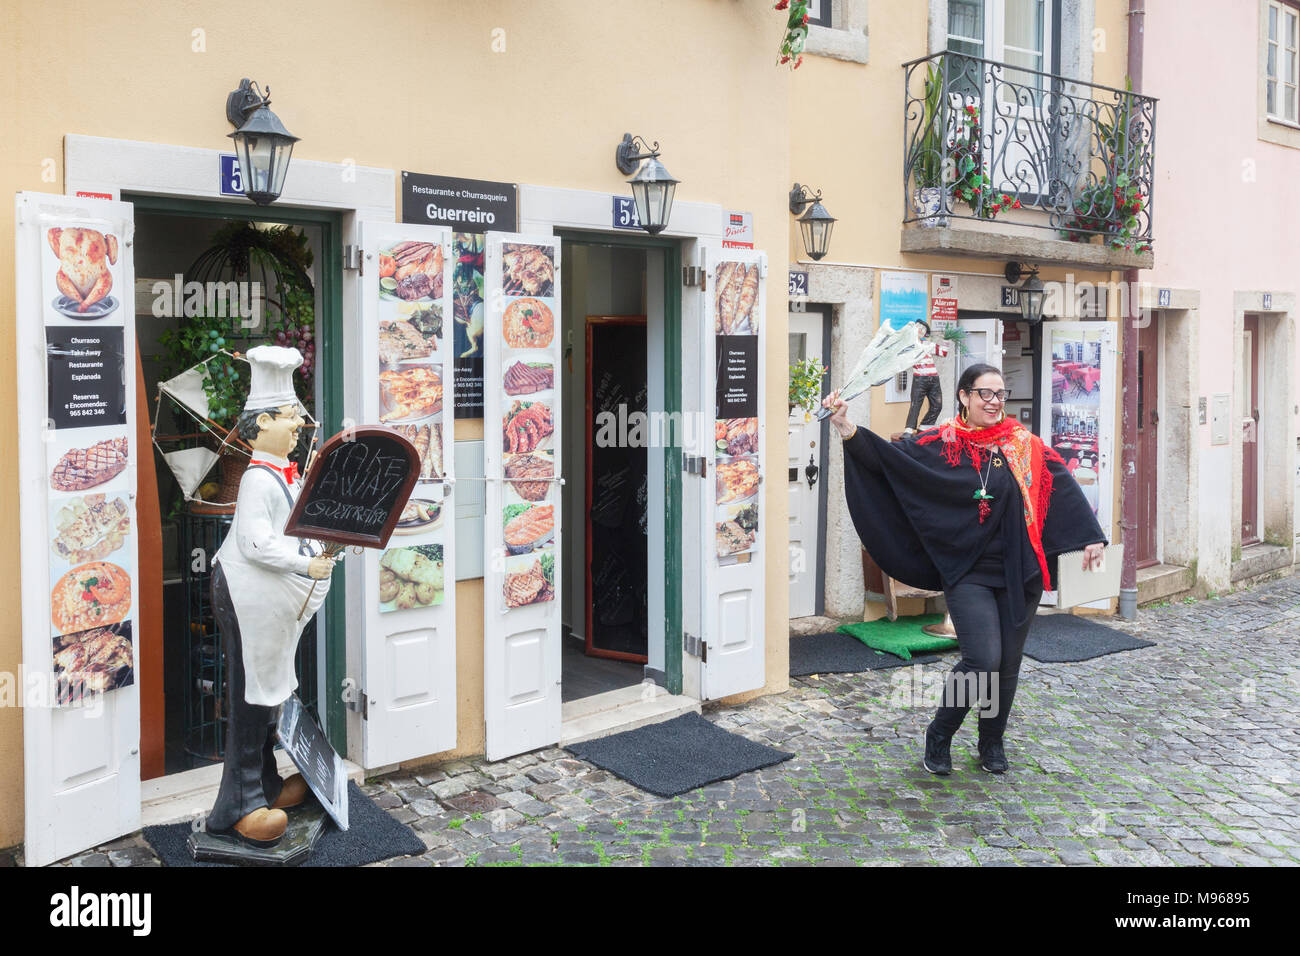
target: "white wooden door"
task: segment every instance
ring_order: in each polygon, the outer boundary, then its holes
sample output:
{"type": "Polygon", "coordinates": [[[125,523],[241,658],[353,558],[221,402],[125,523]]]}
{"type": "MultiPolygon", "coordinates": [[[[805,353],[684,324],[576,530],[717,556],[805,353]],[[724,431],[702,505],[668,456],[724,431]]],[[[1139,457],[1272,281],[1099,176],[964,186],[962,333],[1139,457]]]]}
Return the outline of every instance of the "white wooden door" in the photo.
{"type": "Polygon", "coordinates": [[[770,530],[766,524],[763,464],[767,449],[762,405],[766,394],[764,368],[767,318],[765,293],[767,261],[763,252],[726,250],[705,243],[707,278],[705,296],[705,341],[699,380],[703,388],[696,407],[712,410],[715,441],[704,461],[705,481],[693,483],[702,497],[698,514],[704,519],[697,527],[700,551],[713,560],[703,560],[703,585],[701,690],[704,699],[714,699],[761,687],[765,679],[764,553],[770,530]]]}
{"type": "Polygon", "coordinates": [[[15,690],[23,704],[25,856],[26,865],[44,865],[140,828],[141,810],[137,613],[140,600],[161,600],[161,595],[140,595],[137,580],[136,486],[133,207],[127,203],[20,192],[16,198],[16,346],[19,495],[15,519],[20,525],[23,665],[15,690]],[[130,532],[102,561],[62,560],[54,546],[64,514],[94,504],[85,499],[93,494],[124,505],[130,532]],[[104,265],[111,285],[85,313],[69,307],[60,257],[53,252],[61,237],[104,265]],[[66,490],[55,474],[61,459],[105,441],[126,450],[126,469],[88,489],[66,490]],[[76,610],[84,592],[104,596],[97,582],[107,575],[120,599],[95,612],[76,610]],[[76,645],[126,657],[126,664],[96,675],[95,651],[86,649],[75,664],[76,645]],[[60,679],[78,683],[78,672],[87,686],[107,688],[68,699],[60,679]],[[83,620],[91,612],[102,617],[92,624],[83,620]]]}
{"type": "Polygon", "coordinates": [[[364,632],[362,659],[363,761],[366,767],[378,767],[455,748],[456,718],[454,419],[451,233],[444,228],[408,224],[362,222],[361,239],[365,257],[361,279],[359,380],[362,424],[382,423],[406,435],[422,453],[421,478],[410,497],[416,513],[398,525],[385,550],[369,549],[348,570],[361,565],[364,632]],[[441,589],[409,580],[384,567],[389,561],[398,566],[403,548],[441,565],[441,589]],[[410,415],[393,408],[396,390],[437,379],[442,389],[441,407],[409,403],[410,415]]]}
{"type": "MultiPolygon", "coordinates": [[[[824,476],[820,473],[822,425],[800,408],[796,408],[790,413],[787,425],[788,444],[787,473],[789,537],[789,618],[815,615],[817,573],[822,547],[818,524],[820,483],[824,476]],[[818,467],[817,482],[810,487],[806,477],[809,461],[818,467]]],[[[820,312],[790,311],[789,316],[789,361],[791,365],[806,359],[817,359],[823,366],[828,365],[828,358],[822,354],[822,316],[820,312]]]]}
{"type": "Polygon", "coordinates": [[[488,232],[486,246],[484,356],[484,463],[486,482],[484,605],[484,697],[487,758],[493,761],[558,742],[561,725],[561,582],[562,566],[560,494],[562,451],[561,364],[561,243],[552,236],[488,232]]]}

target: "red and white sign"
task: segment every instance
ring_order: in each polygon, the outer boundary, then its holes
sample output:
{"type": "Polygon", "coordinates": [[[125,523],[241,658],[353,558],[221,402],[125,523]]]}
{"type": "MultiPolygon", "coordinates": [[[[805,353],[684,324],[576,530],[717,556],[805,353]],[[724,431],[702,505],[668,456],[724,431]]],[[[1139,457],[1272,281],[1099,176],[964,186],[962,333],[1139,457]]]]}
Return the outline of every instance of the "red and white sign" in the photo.
{"type": "Polygon", "coordinates": [[[724,236],[722,244],[723,248],[750,249],[754,248],[753,223],[753,217],[751,212],[732,212],[724,213],[724,236]]]}
{"type": "Polygon", "coordinates": [[[958,300],[956,290],[956,276],[935,273],[932,277],[932,298],[930,323],[933,331],[941,331],[946,328],[955,326],[958,318],[958,300]]]}

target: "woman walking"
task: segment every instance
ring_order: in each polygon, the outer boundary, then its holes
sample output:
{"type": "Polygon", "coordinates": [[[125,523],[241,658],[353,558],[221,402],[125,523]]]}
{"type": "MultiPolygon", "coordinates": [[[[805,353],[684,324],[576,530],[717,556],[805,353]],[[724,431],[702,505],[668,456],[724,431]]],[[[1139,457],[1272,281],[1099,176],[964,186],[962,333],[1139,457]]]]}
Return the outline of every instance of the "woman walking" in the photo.
{"type": "Polygon", "coordinates": [[[844,442],[846,494],[851,517],[866,550],[886,574],[916,588],[943,590],[962,656],[946,680],[942,703],[926,731],[924,765],[933,774],[951,773],[950,745],[977,693],[981,701],[977,741],[981,767],[992,774],[1008,770],[1002,739],[1016,688],[1024,643],[1043,589],[1051,589],[1058,554],[1083,548],[1085,571],[1099,563],[1106,539],[1086,499],[1058,454],[1004,412],[1008,392],[998,368],[978,363],[964,371],[958,385],[958,417],[891,443],[847,421],[847,405],[834,392],[823,402],[844,442]]]}

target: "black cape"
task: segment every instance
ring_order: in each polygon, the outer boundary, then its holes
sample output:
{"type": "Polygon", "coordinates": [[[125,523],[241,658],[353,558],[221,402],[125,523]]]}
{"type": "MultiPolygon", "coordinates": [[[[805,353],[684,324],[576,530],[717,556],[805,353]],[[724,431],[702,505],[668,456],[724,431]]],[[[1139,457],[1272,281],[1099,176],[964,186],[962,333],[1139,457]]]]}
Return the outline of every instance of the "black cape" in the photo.
{"type": "MultiPolygon", "coordinates": [[[[921,445],[911,435],[892,443],[861,427],[844,444],[846,498],[852,520],[865,549],[884,573],[912,587],[945,591],[968,574],[996,536],[1000,538],[1008,595],[1017,627],[1024,623],[1045,583],[1029,537],[1019,489],[1008,467],[993,469],[984,461],[988,492],[994,495],[989,516],[980,524],[974,492],[980,488],[980,477],[965,455],[956,467],[948,464],[939,441],[921,445]]],[[[1045,464],[1052,474],[1053,488],[1041,535],[1050,577],[1055,582],[1057,555],[1107,540],[1082,491],[1064,465],[1049,457],[1045,464]]]]}

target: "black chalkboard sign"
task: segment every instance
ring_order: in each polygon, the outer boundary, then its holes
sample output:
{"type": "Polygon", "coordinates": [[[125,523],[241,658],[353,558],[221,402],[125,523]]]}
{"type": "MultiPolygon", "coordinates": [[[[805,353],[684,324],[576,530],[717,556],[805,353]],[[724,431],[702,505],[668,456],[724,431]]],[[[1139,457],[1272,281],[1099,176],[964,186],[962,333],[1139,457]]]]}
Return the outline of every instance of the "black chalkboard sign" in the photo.
{"type": "Polygon", "coordinates": [[[341,757],[333,749],[323,733],[303,706],[296,694],[291,694],[281,707],[276,730],[278,739],[322,805],[343,831],[348,830],[347,778],[341,757]]]}
{"type": "Polygon", "coordinates": [[[419,456],[414,444],[393,430],[383,426],[362,426],[340,432],[326,442],[308,473],[283,533],[288,536],[315,539],[339,544],[379,548],[385,547],[419,477],[419,456]]]}
{"type": "Polygon", "coordinates": [[[648,644],[647,453],[647,337],[644,316],[589,316],[587,320],[587,425],[588,437],[586,499],[587,616],[585,625],[588,655],[645,662],[648,644]]]}

